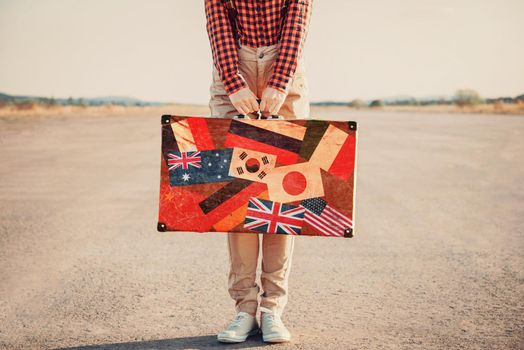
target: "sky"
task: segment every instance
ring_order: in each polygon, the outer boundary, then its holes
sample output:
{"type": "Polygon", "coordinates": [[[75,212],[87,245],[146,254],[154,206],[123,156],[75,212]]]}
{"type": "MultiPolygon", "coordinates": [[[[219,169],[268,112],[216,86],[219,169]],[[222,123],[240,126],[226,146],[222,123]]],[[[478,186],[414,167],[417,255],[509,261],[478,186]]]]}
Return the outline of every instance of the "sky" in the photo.
{"type": "MultiPolygon", "coordinates": [[[[348,101],[356,98],[369,99],[409,95],[415,97],[451,95],[459,88],[475,88],[483,97],[514,96],[524,92],[524,0],[315,0],[307,39],[304,50],[311,101],[348,101]]],[[[209,88],[212,78],[212,58],[207,34],[203,0],[0,0],[0,91],[8,94],[68,97],[128,96],[153,101],[206,104],[209,99],[209,88]]]]}

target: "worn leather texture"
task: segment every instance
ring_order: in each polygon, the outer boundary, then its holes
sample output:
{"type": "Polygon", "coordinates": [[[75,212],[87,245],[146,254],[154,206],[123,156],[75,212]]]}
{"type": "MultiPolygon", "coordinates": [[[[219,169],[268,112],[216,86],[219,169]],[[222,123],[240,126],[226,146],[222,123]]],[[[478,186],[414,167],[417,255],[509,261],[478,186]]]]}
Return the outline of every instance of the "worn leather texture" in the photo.
{"type": "Polygon", "coordinates": [[[357,124],[351,121],[295,120],[264,120],[169,116],[162,116],[161,180],[158,231],[234,232],[334,237],[352,237],[354,232],[354,216],[357,137],[357,124]]]}

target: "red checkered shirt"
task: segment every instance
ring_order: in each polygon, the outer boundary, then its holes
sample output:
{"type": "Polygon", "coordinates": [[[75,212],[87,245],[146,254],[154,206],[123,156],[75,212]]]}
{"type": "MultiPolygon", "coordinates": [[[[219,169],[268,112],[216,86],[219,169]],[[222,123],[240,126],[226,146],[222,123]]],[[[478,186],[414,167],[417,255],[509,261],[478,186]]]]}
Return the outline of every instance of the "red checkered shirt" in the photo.
{"type": "MultiPolygon", "coordinates": [[[[210,42],[214,64],[218,71],[227,93],[229,95],[248,85],[239,74],[237,48],[228,16],[228,11],[223,0],[205,0],[206,26],[210,42]]],[[[307,33],[313,0],[288,0],[288,13],[281,29],[280,50],[274,64],[274,72],[267,85],[284,92],[286,91],[286,87],[296,71],[297,62],[302,50],[307,33]]],[[[237,11],[237,25],[240,35],[240,44],[252,47],[269,46],[279,42],[280,16],[284,0],[233,0],[234,7],[237,11]]]]}

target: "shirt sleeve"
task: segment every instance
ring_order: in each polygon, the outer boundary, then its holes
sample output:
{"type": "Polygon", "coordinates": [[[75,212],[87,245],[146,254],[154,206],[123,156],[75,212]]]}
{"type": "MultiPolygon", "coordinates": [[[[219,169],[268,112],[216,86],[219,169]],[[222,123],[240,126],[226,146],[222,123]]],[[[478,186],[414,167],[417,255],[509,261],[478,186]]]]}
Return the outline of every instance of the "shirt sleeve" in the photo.
{"type": "Polygon", "coordinates": [[[288,6],[288,12],[282,28],[279,53],[275,61],[274,68],[274,72],[267,85],[282,91],[286,92],[287,87],[296,70],[298,61],[306,39],[310,20],[313,0],[290,0],[288,6]]]}
{"type": "Polygon", "coordinates": [[[238,68],[238,57],[237,48],[228,15],[227,9],[221,0],[205,0],[206,27],[210,42],[214,64],[218,71],[220,78],[224,85],[227,93],[229,95],[243,88],[248,86],[244,79],[239,75],[238,68]]]}

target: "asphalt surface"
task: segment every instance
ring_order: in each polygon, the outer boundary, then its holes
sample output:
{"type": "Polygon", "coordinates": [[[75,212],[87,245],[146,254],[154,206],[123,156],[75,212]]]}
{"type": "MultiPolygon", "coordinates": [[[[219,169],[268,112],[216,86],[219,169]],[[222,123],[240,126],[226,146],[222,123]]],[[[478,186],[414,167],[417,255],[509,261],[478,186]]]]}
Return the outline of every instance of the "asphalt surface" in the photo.
{"type": "MultiPolygon", "coordinates": [[[[359,122],[356,236],[351,239],[310,237],[297,238],[290,280],[290,297],[283,318],[294,339],[278,349],[523,349],[524,341],[524,117],[487,115],[387,113],[315,108],[311,114],[325,118],[348,118],[359,122]]],[[[259,335],[242,344],[229,346],[217,344],[216,335],[234,316],[233,302],[227,292],[228,255],[225,234],[163,233],[156,232],[160,154],[160,112],[147,111],[130,114],[101,116],[80,115],[37,117],[3,117],[0,124],[0,349],[50,348],[65,349],[167,349],[254,348],[266,346],[259,335]]]]}

